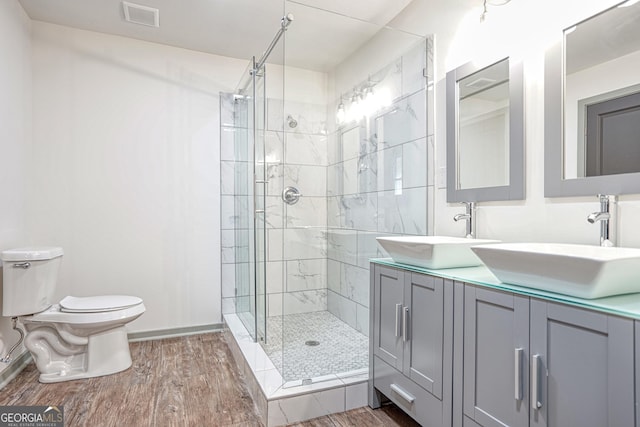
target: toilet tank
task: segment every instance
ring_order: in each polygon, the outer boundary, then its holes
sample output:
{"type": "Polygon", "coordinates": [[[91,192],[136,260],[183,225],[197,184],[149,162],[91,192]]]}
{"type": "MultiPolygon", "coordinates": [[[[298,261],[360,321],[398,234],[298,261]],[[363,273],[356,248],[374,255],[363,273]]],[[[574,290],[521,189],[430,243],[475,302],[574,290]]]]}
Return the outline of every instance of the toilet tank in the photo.
{"type": "Polygon", "coordinates": [[[47,309],[54,303],[53,298],[56,287],[59,269],[63,254],[62,247],[33,247],[15,249],[3,251],[0,255],[2,261],[3,279],[3,306],[2,315],[8,317],[27,315],[37,313],[47,309]]]}

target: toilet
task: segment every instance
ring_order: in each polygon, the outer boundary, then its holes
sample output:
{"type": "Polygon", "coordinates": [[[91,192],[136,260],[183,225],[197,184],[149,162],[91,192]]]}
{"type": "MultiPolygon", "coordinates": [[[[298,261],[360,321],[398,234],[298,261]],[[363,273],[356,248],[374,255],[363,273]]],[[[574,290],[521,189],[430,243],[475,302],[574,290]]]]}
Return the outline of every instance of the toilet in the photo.
{"type": "Polygon", "coordinates": [[[62,247],[35,247],[6,250],[1,253],[3,272],[3,316],[15,317],[25,333],[24,344],[31,354],[40,373],[39,382],[51,383],[107,375],[125,370],[132,364],[125,325],[141,316],[146,311],[141,298],[133,296],[114,295],[83,297],[67,296],[57,303],[52,302],[63,253],[62,247]]]}

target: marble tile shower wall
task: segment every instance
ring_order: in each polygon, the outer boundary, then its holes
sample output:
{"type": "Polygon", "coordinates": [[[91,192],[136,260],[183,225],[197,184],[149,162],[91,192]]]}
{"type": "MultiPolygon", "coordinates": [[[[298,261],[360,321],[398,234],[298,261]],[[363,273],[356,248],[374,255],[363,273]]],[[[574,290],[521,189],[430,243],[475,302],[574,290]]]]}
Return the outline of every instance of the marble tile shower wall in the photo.
{"type": "MultiPolygon", "coordinates": [[[[394,102],[391,107],[364,120],[328,134],[327,106],[268,99],[265,159],[267,170],[267,316],[328,310],[359,331],[368,334],[369,258],[386,256],[378,247],[374,237],[387,234],[427,235],[432,219],[429,201],[433,201],[433,122],[432,118],[433,93],[427,84],[433,74],[432,40],[428,39],[370,77],[380,87],[389,87],[394,102]],[[285,205],[280,195],[286,186],[296,186],[303,195],[296,205],[285,205]],[[287,119],[289,114],[298,124],[292,128],[287,119]]],[[[234,109],[234,95],[221,93],[222,293],[223,313],[236,312],[236,302],[245,310],[251,303],[249,298],[235,300],[235,286],[249,282],[250,217],[248,204],[251,181],[248,177],[252,169],[247,150],[247,120],[241,109],[234,109]]]]}
{"type": "Polygon", "coordinates": [[[327,120],[326,105],[300,103],[270,99],[267,103],[266,159],[267,163],[267,194],[266,215],[268,219],[267,242],[267,314],[272,316],[327,310],[327,237],[326,228],[327,196],[326,177],[328,160],[327,149],[327,120]],[[289,186],[296,187],[302,195],[297,203],[290,205],[283,202],[282,191],[289,186]]]}
{"type": "MultiPolygon", "coordinates": [[[[327,310],[327,190],[326,186],[327,156],[326,106],[288,102],[283,105],[282,100],[268,99],[267,104],[267,128],[265,132],[265,162],[267,170],[266,202],[267,254],[267,316],[327,310]],[[286,205],[281,198],[282,190],[288,186],[295,186],[303,195],[295,205],[286,205]],[[283,114],[297,123],[290,122],[283,119],[283,114]]],[[[234,108],[233,95],[221,93],[221,159],[222,295],[223,313],[236,312],[236,302],[247,307],[250,299],[241,297],[236,301],[235,289],[249,282],[249,258],[250,220],[248,198],[252,166],[247,148],[247,122],[240,108],[234,108]]]]}
{"type": "Polygon", "coordinates": [[[386,256],[377,245],[375,237],[388,234],[426,235],[428,231],[427,200],[433,200],[433,132],[428,120],[427,105],[433,105],[433,93],[427,86],[428,76],[433,76],[431,39],[427,39],[374,76],[371,80],[379,82],[377,86],[390,88],[395,101],[391,107],[360,122],[345,126],[330,136],[328,176],[328,310],[348,324],[365,334],[369,328],[369,258],[386,256]]]}

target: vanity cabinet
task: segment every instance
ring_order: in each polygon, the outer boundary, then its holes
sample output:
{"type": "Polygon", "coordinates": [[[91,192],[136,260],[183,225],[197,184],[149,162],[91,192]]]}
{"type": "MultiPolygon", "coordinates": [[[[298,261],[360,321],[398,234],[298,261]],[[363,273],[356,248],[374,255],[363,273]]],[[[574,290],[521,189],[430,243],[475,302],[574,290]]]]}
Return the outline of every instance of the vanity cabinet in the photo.
{"type": "Polygon", "coordinates": [[[463,307],[456,306],[456,321],[462,322],[463,338],[456,340],[456,351],[463,351],[463,362],[455,367],[455,383],[462,388],[456,392],[453,399],[462,399],[462,403],[454,403],[454,409],[462,407],[463,417],[454,415],[454,425],[471,426],[533,426],[548,427],[561,426],[572,427],[631,426],[635,425],[634,360],[634,324],[633,320],[516,294],[469,285],[456,283],[456,292],[464,290],[463,307]]]}
{"type": "Polygon", "coordinates": [[[379,406],[382,395],[391,400],[422,424],[430,426],[451,426],[451,399],[453,303],[453,289],[452,282],[433,276],[372,264],[371,327],[370,339],[372,343],[370,405],[374,407],[379,406]]]}
{"type": "Polygon", "coordinates": [[[640,295],[591,303],[607,305],[609,312],[571,304],[581,301],[562,301],[515,291],[507,285],[482,285],[486,270],[464,273],[459,269],[453,274],[398,267],[373,262],[371,269],[370,322],[370,368],[369,405],[377,408],[385,396],[424,426],[485,427],[640,427],[640,410],[636,411],[636,398],[640,396],[640,320],[635,320],[640,314],[616,315],[623,307],[640,306],[640,295]],[[457,279],[464,274],[468,274],[474,285],[457,279]]]}
{"type": "Polygon", "coordinates": [[[460,350],[463,356],[462,387],[462,407],[465,419],[464,425],[525,427],[529,425],[528,394],[528,375],[525,375],[529,351],[529,299],[522,296],[464,285],[464,309],[457,318],[463,325],[463,346],[460,350]]]}

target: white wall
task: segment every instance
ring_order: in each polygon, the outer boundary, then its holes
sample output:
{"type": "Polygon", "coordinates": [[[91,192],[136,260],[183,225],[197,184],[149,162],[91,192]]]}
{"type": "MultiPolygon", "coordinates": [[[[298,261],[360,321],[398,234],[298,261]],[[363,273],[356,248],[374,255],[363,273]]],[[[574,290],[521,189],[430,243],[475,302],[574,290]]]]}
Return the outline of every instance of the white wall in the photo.
{"type": "Polygon", "coordinates": [[[35,22],[33,32],[34,151],[29,213],[29,244],[60,245],[65,251],[57,297],[67,295],[130,294],[142,297],[148,311],[129,326],[131,332],[221,323],[220,274],[219,91],[233,91],[247,62],[140,41],[35,22]]]}
{"type": "MultiPolygon", "coordinates": [[[[31,148],[31,56],[30,21],[16,0],[5,0],[0,3],[0,75],[0,180],[2,186],[0,193],[0,250],[5,250],[23,244],[26,237],[25,217],[26,213],[26,197],[29,181],[29,156],[31,148]]],[[[0,354],[4,355],[18,338],[18,334],[12,331],[10,319],[2,317],[0,321],[0,354]]],[[[0,370],[6,369],[6,365],[0,363],[0,370]]]]}
{"type": "MultiPolygon", "coordinates": [[[[449,70],[468,61],[499,57],[503,54],[511,54],[524,60],[525,75],[526,201],[480,203],[478,209],[478,237],[497,238],[506,241],[543,241],[597,244],[599,239],[599,227],[587,223],[586,216],[600,207],[595,196],[583,197],[544,199],[544,50],[558,38],[562,30],[616,3],[616,0],[518,0],[501,7],[489,7],[489,15],[484,23],[480,25],[481,2],[441,0],[416,0],[391,24],[416,33],[433,33],[436,37],[436,168],[446,167],[445,73],[449,70]]],[[[619,218],[619,245],[640,247],[640,229],[635,222],[640,212],[640,195],[625,195],[620,197],[619,218]]],[[[452,217],[461,211],[460,205],[446,203],[446,188],[438,188],[436,192],[434,234],[464,236],[464,224],[453,222],[452,217]]]]}

